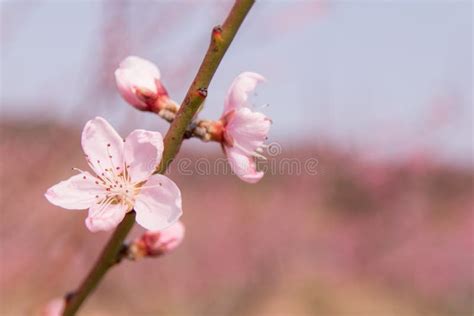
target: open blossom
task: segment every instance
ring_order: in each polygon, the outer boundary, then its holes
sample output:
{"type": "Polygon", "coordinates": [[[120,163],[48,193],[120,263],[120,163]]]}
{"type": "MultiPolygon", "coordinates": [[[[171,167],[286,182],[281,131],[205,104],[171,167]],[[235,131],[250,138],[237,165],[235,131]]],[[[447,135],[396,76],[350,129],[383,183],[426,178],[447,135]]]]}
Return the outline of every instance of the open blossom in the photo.
{"type": "Polygon", "coordinates": [[[123,98],[130,104],[142,111],[158,111],[168,106],[177,107],[176,103],[170,99],[166,90],[160,80],[160,71],[156,65],[149,61],[135,56],[129,56],[122,61],[119,67],[115,72],[116,83],[119,91],[123,98]]]}
{"type": "Polygon", "coordinates": [[[90,209],[85,222],[90,231],[105,231],[116,227],[122,220],[126,213],[134,209],[136,213],[136,222],[148,230],[162,230],[176,222],[182,213],[181,192],[174,182],[165,176],[153,173],[161,160],[163,149],[163,141],[160,133],[143,130],[134,130],[123,140],[109,123],[100,116],[86,123],[82,135],[82,147],[89,165],[95,174],[77,169],[78,174],[51,187],[45,194],[46,198],[53,204],[68,209],[90,209]]]}
{"type": "Polygon", "coordinates": [[[42,309],[40,315],[41,316],[61,316],[63,313],[65,306],[65,302],[64,298],[56,298],[47,303],[42,309]]]}
{"type": "Polygon", "coordinates": [[[221,120],[223,127],[223,147],[231,167],[235,174],[244,181],[251,183],[257,183],[263,176],[263,171],[256,171],[256,158],[265,158],[258,152],[261,152],[271,125],[271,120],[263,114],[251,109],[247,101],[249,93],[253,91],[258,83],[264,81],[264,77],[256,73],[250,72],[244,72],[237,77],[232,84],[229,90],[225,101],[224,110],[221,120]]]}
{"type": "Polygon", "coordinates": [[[185,232],[185,226],[179,221],[164,230],[158,231],[148,231],[138,238],[130,245],[129,254],[133,259],[137,259],[141,257],[148,256],[152,257],[162,255],[175,249],[181,243],[184,238],[185,232]]]}

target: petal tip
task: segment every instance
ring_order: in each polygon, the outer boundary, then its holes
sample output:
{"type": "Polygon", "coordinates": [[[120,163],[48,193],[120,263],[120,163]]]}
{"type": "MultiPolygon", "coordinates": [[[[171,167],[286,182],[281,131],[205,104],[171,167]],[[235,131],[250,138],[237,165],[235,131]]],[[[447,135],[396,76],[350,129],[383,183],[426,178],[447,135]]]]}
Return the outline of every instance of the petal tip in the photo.
{"type": "Polygon", "coordinates": [[[240,178],[244,181],[251,184],[254,184],[258,182],[263,178],[264,174],[264,172],[260,171],[254,174],[250,174],[241,176],[240,178]]]}
{"type": "Polygon", "coordinates": [[[44,197],[51,203],[54,204],[53,200],[56,195],[54,190],[52,186],[51,188],[50,188],[44,193],[44,197]]]}

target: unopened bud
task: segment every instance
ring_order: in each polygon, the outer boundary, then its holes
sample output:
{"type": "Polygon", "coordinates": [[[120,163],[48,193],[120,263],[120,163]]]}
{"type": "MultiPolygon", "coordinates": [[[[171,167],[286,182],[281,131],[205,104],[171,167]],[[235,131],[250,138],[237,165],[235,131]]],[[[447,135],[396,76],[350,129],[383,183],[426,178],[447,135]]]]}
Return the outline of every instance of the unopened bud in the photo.
{"type": "Polygon", "coordinates": [[[130,104],[136,108],[143,111],[149,111],[158,112],[172,102],[169,98],[167,91],[160,80],[161,75],[157,66],[150,61],[134,56],[129,56],[121,62],[119,67],[115,72],[116,83],[119,91],[123,98],[130,104]]]}
{"type": "Polygon", "coordinates": [[[177,247],[183,240],[185,232],[185,226],[179,221],[163,231],[147,231],[140,237],[132,242],[129,247],[128,254],[128,258],[135,260],[145,256],[154,257],[159,256],[171,251],[177,247]]]}

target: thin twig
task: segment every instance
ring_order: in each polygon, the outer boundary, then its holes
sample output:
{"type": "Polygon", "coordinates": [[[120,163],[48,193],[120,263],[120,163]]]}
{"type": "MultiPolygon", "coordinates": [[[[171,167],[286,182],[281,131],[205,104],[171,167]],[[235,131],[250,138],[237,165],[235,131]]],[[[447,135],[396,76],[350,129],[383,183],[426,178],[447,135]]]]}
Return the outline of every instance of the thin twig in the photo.
{"type": "MultiPolygon", "coordinates": [[[[199,108],[207,95],[207,88],[219,65],[224,55],[231,43],[244,19],[250,10],[255,0],[236,0],[222,27],[218,26],[213,29],[211,41],[209,48],[202,62],[198,72],[185,98],[164,139],[164,150],[161,165],[157,168],[156,173],[164,173],[167,167],[177,154],[186,132],[199,108]]],[[[135,216],[135,212],[129,212],[116,229],[109,240],[96,263],[82,283],[78,290],[69,296],[63,315],[68,316],[74,315],[88,296],[90,295],[110,268],[115,265],[124,240],[134,224],[135,216]]]]}

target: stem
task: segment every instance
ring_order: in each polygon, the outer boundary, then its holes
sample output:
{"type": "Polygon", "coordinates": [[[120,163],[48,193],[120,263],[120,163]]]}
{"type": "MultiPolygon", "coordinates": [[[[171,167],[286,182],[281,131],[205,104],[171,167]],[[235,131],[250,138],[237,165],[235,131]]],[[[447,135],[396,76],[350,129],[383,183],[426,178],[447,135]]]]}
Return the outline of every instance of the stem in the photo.
{"type": "Polygon", "coordinates": [[[63,314],[65,316],[74,315],[86,298],[96,287],[109,268],[113,266],[116,262],[116,258],[122,247],[122,243],[125,238],[131,229],[135,221],[135,211],[127,213],[127,214],[122,222],[117,227],[113,234],[106,245],[96,263],[76,292],[72,294],[71,298],[67,302],[65,310],[63,314]]]}
{"type": "MultiPolygon", "coordinates": [[[[217,69],[225,53],[230,45],[245,17],[250,10],[255,0],[236,0],[222,27],[214,27],[210,45],[197,74],[183,102],[164,139],[164,148],[163,157],[160,165],[155,172],[160,173],[164,173],[166,169],[178,152],[188,125],[191,123],[196,113],[207,95],[207,88],[217,69]]],[[[109,269],[116,263],[124,240],[134,224],[135,218],[135,212],[129,212],[115,230],[94,266],[82,283],[78,290],[67,301],[63,315],[68,316],[74,315],[88,296],[91,294],[109,269]]]]}
{"type": "Polygon", "coordinates": [[[207,95],[207,89],[224,55],[231,43],[244,19],[250,10],[256,0],[236,0],[222,27],[218,26],[213,29],[210,45],[198,71],[176,116],[172,123],[170,128],[164,139],[164,144],[165,148],[160,166],[156,169],[158,173],[163,173],[174,158],[179,150],[184,135],[188,126],[192,121],[199,108],[207,95]]]}

